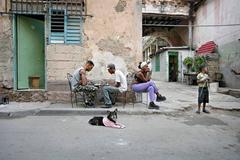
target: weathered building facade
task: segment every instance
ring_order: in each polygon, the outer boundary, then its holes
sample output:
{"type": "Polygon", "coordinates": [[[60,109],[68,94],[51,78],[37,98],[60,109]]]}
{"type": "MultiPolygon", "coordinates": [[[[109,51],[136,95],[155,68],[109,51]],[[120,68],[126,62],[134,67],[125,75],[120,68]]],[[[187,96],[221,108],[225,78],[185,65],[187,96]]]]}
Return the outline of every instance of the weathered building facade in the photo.
{"type": "Polygon", "coordinates": [[[147,0],[144,3],[142,10],[143,10],[143,36],[145,36],[143,39],[143,56],[144,60],[149,60],[152,64],[152,77],[154,80],[171,81],[182,81],[183,77],[183,70],[185,69],[182,63],[184,57],[192,55],[188,46],[190,41],[188,35],[189,27],[175,27],[178,25],[183,25],[187,26],[189,24],[189,20],[191,16],[189,14],[190,7],[188,1],[182,0],[161,0],[157,1],[147,0]]]}
{"type": "MultiPolygon", "coordinates": [[[[238,8],[240,7],[240,1],[234,0],[229,1],[227,0],[182,0],[145,0],[143,8],[143,36],[149,36],[163,39],[166,43],[163,47],[172,46],[170,47],[188,46],[190,52],[188,55],[192,56],[192,49],[196,50],[204,44],[212,41],[217,45],[217,49],[215,51],[219,56],[219,66],[214,68],[212,72],[220,72],[223,76],[223,80],[227,87],[236,88],[240,87],[240,76],[231,71],[233,70],[239,72],[240,68],[239,64],[240,50],[239,30],[240,28],[240,13],[238,8]]],[[[156,43],[150,40],[154,38],[149,38],[143,45],[143,57],[149,60],[149,56],[158,53],[158,51],[153,49],[156,43]]]]}
{"type": "Polygon", "coordinates": [[[140,0],[76,0],[68,0],[64,1],[60,0],[42,1],[37,0],[27,1],[8,1],[2,0],[0,4],[0,81],[4,87],[10,88],[13,87],[13,95],[17,95],[14,99],[27,100],[19,98],[25,94],[32,97],[40,97],[51,100],[68,99],[68,95],[64,92],[68,90],[66,77],[66,73],[71,72],[75,69],[84,64],[86,60],[90,59],[94,61],[95,65],[94,69],[89,74],[90,79],[97,80],[110,77],[106,70],[107,63],[115,63],[117,67],[125,73],[135,70],[137,62],[141,60],[142,46],[142,22],[141,24],[142,17],[141,8],[142,4],[140,0]],[[29,77],[40,76],[40,90],[29,89],[29,77]]]}
{"type": "Polygon", "coordinates": [[[236,88],[240,88],[240,76],[234,74],[231,70],[233,69],[239,72],[240,68],[240,9],[239,11],[240,4],[240,0],[217,0],[213,1],[211,0],[207,0],[197,9],[194,25],[196,25],[193,30],[193,44],[196,48],[201,46],[203,44],[208,41],[214,41],[217,45],[217,52],[219,55],[219,67],[220,71],[223,75],[223,79],[228,87],[236,88]],[[211,25],[209,26],[203,26],[205,25],[211,25]]]}

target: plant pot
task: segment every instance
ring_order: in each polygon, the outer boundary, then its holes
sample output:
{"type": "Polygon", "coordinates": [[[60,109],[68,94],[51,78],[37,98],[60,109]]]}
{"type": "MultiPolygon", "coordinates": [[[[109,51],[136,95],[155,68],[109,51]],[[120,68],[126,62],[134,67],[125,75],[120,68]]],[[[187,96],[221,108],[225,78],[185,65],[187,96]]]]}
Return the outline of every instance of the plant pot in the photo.
{"type": "Polygon", "coordinates": [[[29,76],[29,88],[32,89],[39,89],[40,87],[40,77],[38,76],[29,76]]]}

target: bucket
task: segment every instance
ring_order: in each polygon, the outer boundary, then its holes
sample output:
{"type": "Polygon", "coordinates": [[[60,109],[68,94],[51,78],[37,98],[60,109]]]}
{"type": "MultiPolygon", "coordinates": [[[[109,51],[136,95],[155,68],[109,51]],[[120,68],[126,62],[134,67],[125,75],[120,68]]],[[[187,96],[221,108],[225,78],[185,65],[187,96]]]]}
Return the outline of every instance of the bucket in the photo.
{"type": "Polygon", "coordinates": [[[29,88],[32,89],[39,89],[40,87],[40,77],[38,76],[29,76],[29,88]]]}
{"type": "Polygon", "coordinates": [[[219,86],[219,82],[213,82],[211,83],[210,84],[210,91],[213,92],[218,92],[219,86]]]}

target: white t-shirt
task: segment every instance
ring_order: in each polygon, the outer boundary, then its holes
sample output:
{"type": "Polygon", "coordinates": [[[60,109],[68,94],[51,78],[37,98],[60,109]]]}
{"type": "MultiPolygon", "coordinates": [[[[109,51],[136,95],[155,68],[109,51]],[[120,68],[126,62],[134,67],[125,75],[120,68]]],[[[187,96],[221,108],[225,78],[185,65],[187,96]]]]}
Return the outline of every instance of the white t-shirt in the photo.
{"type": "Polygon", "coordinates": [[[116,82],[120,82],[120,84],[119,91],[122,92],[127,91],[127,82],[126,77],[120,70],[116,70],[115,73],[115,80],[116,82]]]}

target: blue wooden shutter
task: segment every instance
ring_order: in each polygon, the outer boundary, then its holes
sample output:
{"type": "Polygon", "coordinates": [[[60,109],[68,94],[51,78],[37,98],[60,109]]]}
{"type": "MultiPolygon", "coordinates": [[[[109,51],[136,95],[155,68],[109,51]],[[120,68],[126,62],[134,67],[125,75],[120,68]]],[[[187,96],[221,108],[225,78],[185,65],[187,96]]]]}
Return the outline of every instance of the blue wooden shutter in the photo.
{"type": "Polygon", "coordinates": [[[65,35],[64,37],[65,28],[65,10],[58,10],[50,9],[50,35],[49,37],[50,43],[62,43],[66,42],[64,40],[65,35]]]}
{"type": "Polygon", "coordinates": [[[81,37],[82,32],[81,27],[82,29],[82,18],[78,16],[68,16],[67,18],[66,35],[65,34],[66,38],[66,43],[69,44],[80,44],[82,40],[81,38],[82,36],[81,37]]]}
{"type": "Polygon", "coordinates": [[[155,57],[155,72],[159,72],[160,70],[160,55],[158,53],[155,57]]]}

